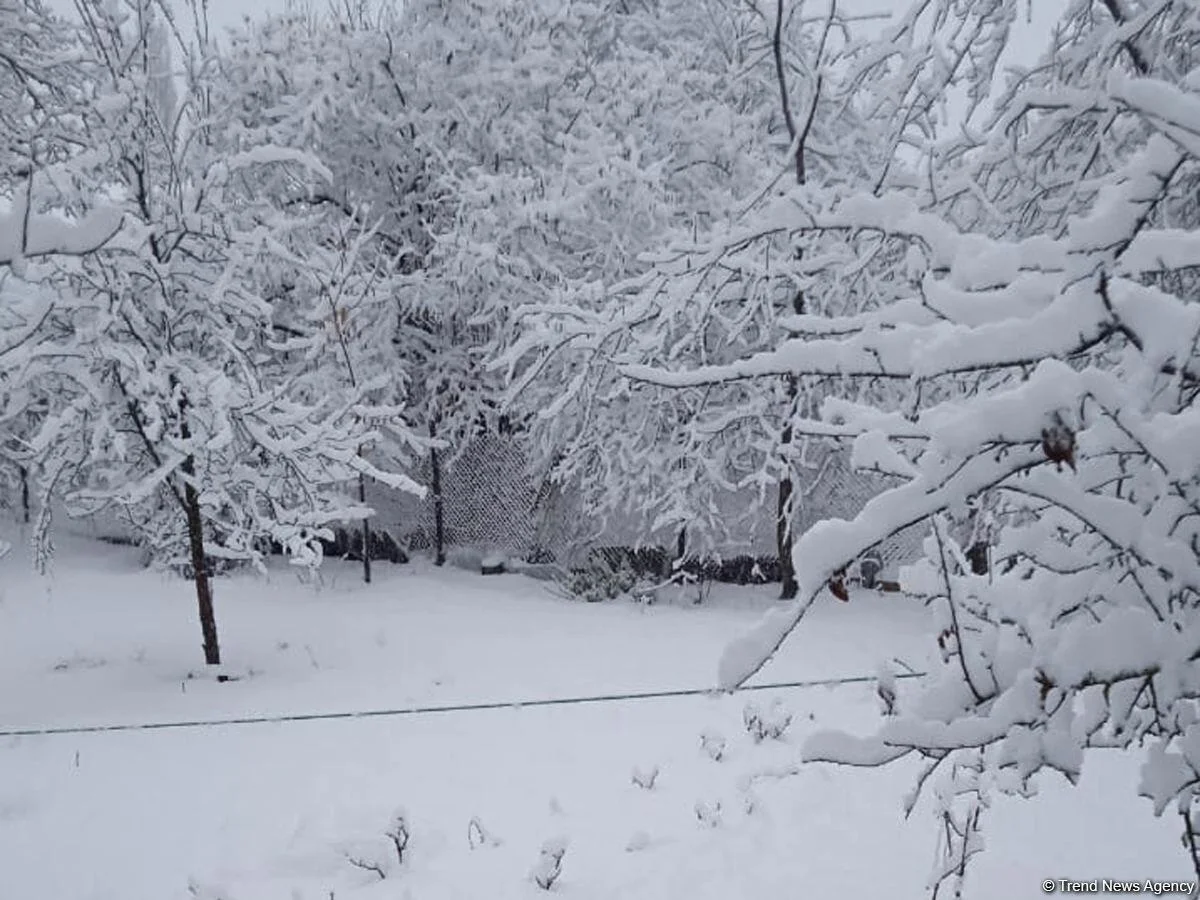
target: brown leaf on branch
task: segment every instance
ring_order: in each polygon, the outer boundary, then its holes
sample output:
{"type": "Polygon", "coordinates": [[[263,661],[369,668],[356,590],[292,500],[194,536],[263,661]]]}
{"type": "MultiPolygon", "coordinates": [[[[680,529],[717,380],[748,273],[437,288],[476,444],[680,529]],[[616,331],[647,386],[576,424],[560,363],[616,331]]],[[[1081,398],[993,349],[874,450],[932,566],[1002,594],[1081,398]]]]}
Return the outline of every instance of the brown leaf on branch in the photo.
{"type": "Polygon", "coordinates": [[[830,592],[838,599],[844,602],[849,602],[849,595],[845,583],[845,566],[836,572],[827,582],[830,592]]]}
{"type": "Polygon", "coordinates": [[[1076,439],[1074,433],[1059,414],[1055,414],[1052,424],[1047,428],[1042,428],[1042,448],[1048,460],[1056,463],[1057,468],[1061,471],[1062,464],[1066,463],[1072,471],[1076,471],[1075,458],[1076,439]]]}

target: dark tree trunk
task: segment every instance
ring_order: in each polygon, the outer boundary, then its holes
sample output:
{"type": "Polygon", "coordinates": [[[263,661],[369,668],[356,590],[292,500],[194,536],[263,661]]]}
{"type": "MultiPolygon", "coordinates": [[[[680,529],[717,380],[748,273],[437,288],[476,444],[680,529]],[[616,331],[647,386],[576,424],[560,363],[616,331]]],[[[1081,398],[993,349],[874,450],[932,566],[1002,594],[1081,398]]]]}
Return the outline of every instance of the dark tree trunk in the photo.
{"type": "MultiPolygon", "coordinates": [[[[220,654],[209,567],[204,549],[203,526],[199,496],[195,482],[196,469],[194,456],[188,455],[180,466],[184,477],[183,504],[187,525],[192,570],[196,589],[206,665],[220,665],[220,654]]],[[[185,395],[179,402],[179,424],[180,436],[185,444],[191,437],[187,417],[187,400],[185,395]]]]}
{"type": "Polygon", "coordinates": [[[676,576],[683,567],[686,553],[686,526],[682,526],[677,535],[674,558],[667,560],[666,565],[667,571],[663,574],[663,578],[670,578],[676,576]]]}
{"type": "MultiPolygon", "coordinates": [[[[206,665],[220,665],[220,653],[209,569],[203,545],[203,524],[198,493],[194,484],[195,466],[193,457],[189,456],[182,462],[181,470],[185,476],[184,497],[192,570],[195,583],[206,665]]],[[[186,425],[181,429],[186,440],[187,430],[186,425]]]]}
{"type": "Polygon", "coordinates": [[[779,557],[781,584],[780,600],[793,600],[798,595],[798,589],[792,556],[792,544],[791,509],[794,486],[790,475],[782,478],[779,483],[776,530],[777,550],[779,557]]]}
{"type": "Polygon", "coordinates": [[[29,485],[28,474],[28,470],[22,466],[19,470],[21,485],[21,495],[23,523],[27,525],[31,522],[31,509],[29,485]]]}
{"type": "MultiPolygon", "coordinates": [[[[442,566],[446,562],[444,519],[444,510],[441,486],[441,472],[439,455],[436,448],[430,448],[431,486],[434,506],[435,530],[435,565],[442,566]]],[[[429,427],[430,437],[436,439],[436,427],[432,422],[429,427]]]]}
{"type": "MultiPolygon", "coordinates": [[[[787,384],[788,406],[788,420],[783,427],[780,442],[784,451],[783,462],[787,470],[780,480],[778,488],[778,499],[776,515],[776,541],[780,567],[781,589],[780,600],[792,600],[798,595],[798,588],[792,556],[793,536],[793,500],[795,492],[789,450],[794,438],[791,421],[796,414],[799,395],[799,385],[795,376],[788,376],[787,384]]],[[[804,311],[803,295],[799,293],[793,301],[793,307],[798,314],[804,311]]]]}
{"type": "MultiPolygon", "coordinates": [[[[794,490],[789,451],[793,439],[792,420],[796,415],[799,401],[799,385],[797,377],[790,374],[787,379],[788,417],[781,434],[784,462],[787,470],[779,482],[776,527],[776,535],[782,585],[780,599],[789,600],[796,598],[798,590],[792,558],[792,502],[794,490]]],[[[818,74],[813,90],[813,95],[805,121],[797,123],[790,104],[783,48],[783,34],[785,18],[785,0],[777,0],[772,47],[781,106],[788,134],[795,143],[794,159],[796,184],[806,184],[806,141],[815,116],[817,101],[821,95],[822,77],[818,74]]],[[[806,305],[803,291],[798,291],[792,299],[792,313],[804,314],[806,305]]],[[[817,66],[822,64],[824,39],[822,37],[822,49],[818,51],[817,66]]],[[[802,250],[796,249],[796,260],[801,260],[802,250]]]]}
{"type": "MultiPolygon", "coordinates": [[[[371,549],[370,542],[371,536],[369,519],[363,518],[361,532],[361,544],[364,582],[370,584],[372,579],[371,570],[371,549]]],[[[360,472],[359,478],[358,491],[360,504],[366,505],[366,476],[360,472]]]]}

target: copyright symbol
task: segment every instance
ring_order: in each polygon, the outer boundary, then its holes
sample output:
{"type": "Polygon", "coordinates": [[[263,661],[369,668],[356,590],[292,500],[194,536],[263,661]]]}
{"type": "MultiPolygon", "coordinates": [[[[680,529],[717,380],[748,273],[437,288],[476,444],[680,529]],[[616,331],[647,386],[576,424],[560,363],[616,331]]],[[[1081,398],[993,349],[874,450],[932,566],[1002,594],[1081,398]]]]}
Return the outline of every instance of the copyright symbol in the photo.
{"type": "Polygon", "coordinates": [[[1055,881],[1047,879],[1042,884],[1042,888],[1045,893],[1054,893],[1055,891],[1056,885],[1055,881]]]}

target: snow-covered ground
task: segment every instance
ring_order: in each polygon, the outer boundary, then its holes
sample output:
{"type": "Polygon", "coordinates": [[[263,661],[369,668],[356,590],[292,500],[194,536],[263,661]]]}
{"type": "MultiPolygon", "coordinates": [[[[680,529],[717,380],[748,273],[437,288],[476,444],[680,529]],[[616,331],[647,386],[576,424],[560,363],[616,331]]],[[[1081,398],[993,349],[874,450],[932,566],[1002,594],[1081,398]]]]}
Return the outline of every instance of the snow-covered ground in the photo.
{"type": "MultiPolygon", "coordinates": [[[[921,807],[906,823],[900,807],[915,770],[906,764],[880,771],[796,765],[799,742],[816,727],[871,728],[878,711],[869,686],[852,686],[358,719],[0,738],[0,900],[299,900],[533,898],[545,895],[529,878],[545,841],[564,838],[567,848],[553,894],[578,898],[628,898],[923,897],[937,833],[921,807]],[[783,740],[755,744],[741,723],[747,702],[768,710],[777,698],[795,717],[783,740]],[[402,866],[386,833],[401,808],[411,835],[402,866]],[[479,842],[473,818],[494,841],[479,842]]],[[[128,549],[62,539],[51,576],[35,577],[19,550],[0,562],[0,730],[478,703],[710,686],[722,647],[773,603],[771,589],[720,589],[703,607],[568,603],[523,576],[489,577],[423,566],[378,566],[376,584],[364,587],[350,564],[328,563],[320,586],[303,584],[291,570],[218,581],[217,604],[229,683],[218,684],[203,669],[190,584],[142,570],[128,549]]],[[[1037,800],[996,804],[968,889],[977,900],[1038,896],[1044,879],[1187,879],[1191,875],[1171,816],[1159,822],[1134,794],[1136,764],[1112,755],[1091,757],[1078,790],[1048,781],[1037,800]]],[[[880,659],[898,656],[917,666],[931,643],[924,609],[896,596],[856,595],[848,605],[822,599],[760,680],[777,681],[871,674],[880,659]]]]}

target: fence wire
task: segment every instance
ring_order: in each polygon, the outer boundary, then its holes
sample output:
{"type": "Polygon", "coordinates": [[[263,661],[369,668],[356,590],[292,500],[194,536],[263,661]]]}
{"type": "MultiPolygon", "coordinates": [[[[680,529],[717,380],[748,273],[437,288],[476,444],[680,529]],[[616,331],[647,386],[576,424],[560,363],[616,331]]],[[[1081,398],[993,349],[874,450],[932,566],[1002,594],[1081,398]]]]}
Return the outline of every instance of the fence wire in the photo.
{"type": "MultiPolygon", "coordinates": [[[[771,683],[744,686],[730,693],[710,688],[684,689],[618,693],[583,696],[443,705],[427,705],[385,709],[289,714],[182,721],[129,723],[0,730],[0,738],[11,738],[102,733],[214,728],[236,726],[379,718],[391,718],[545,707],[614,703],[676,698],[697,697],[771,690],[835,687],[876,682],[876,676],[846,676],[848,677],[771,683]]],[[[893,675],[897,680],[921,677],[924,673],[906,672],[893,675]]]]}

